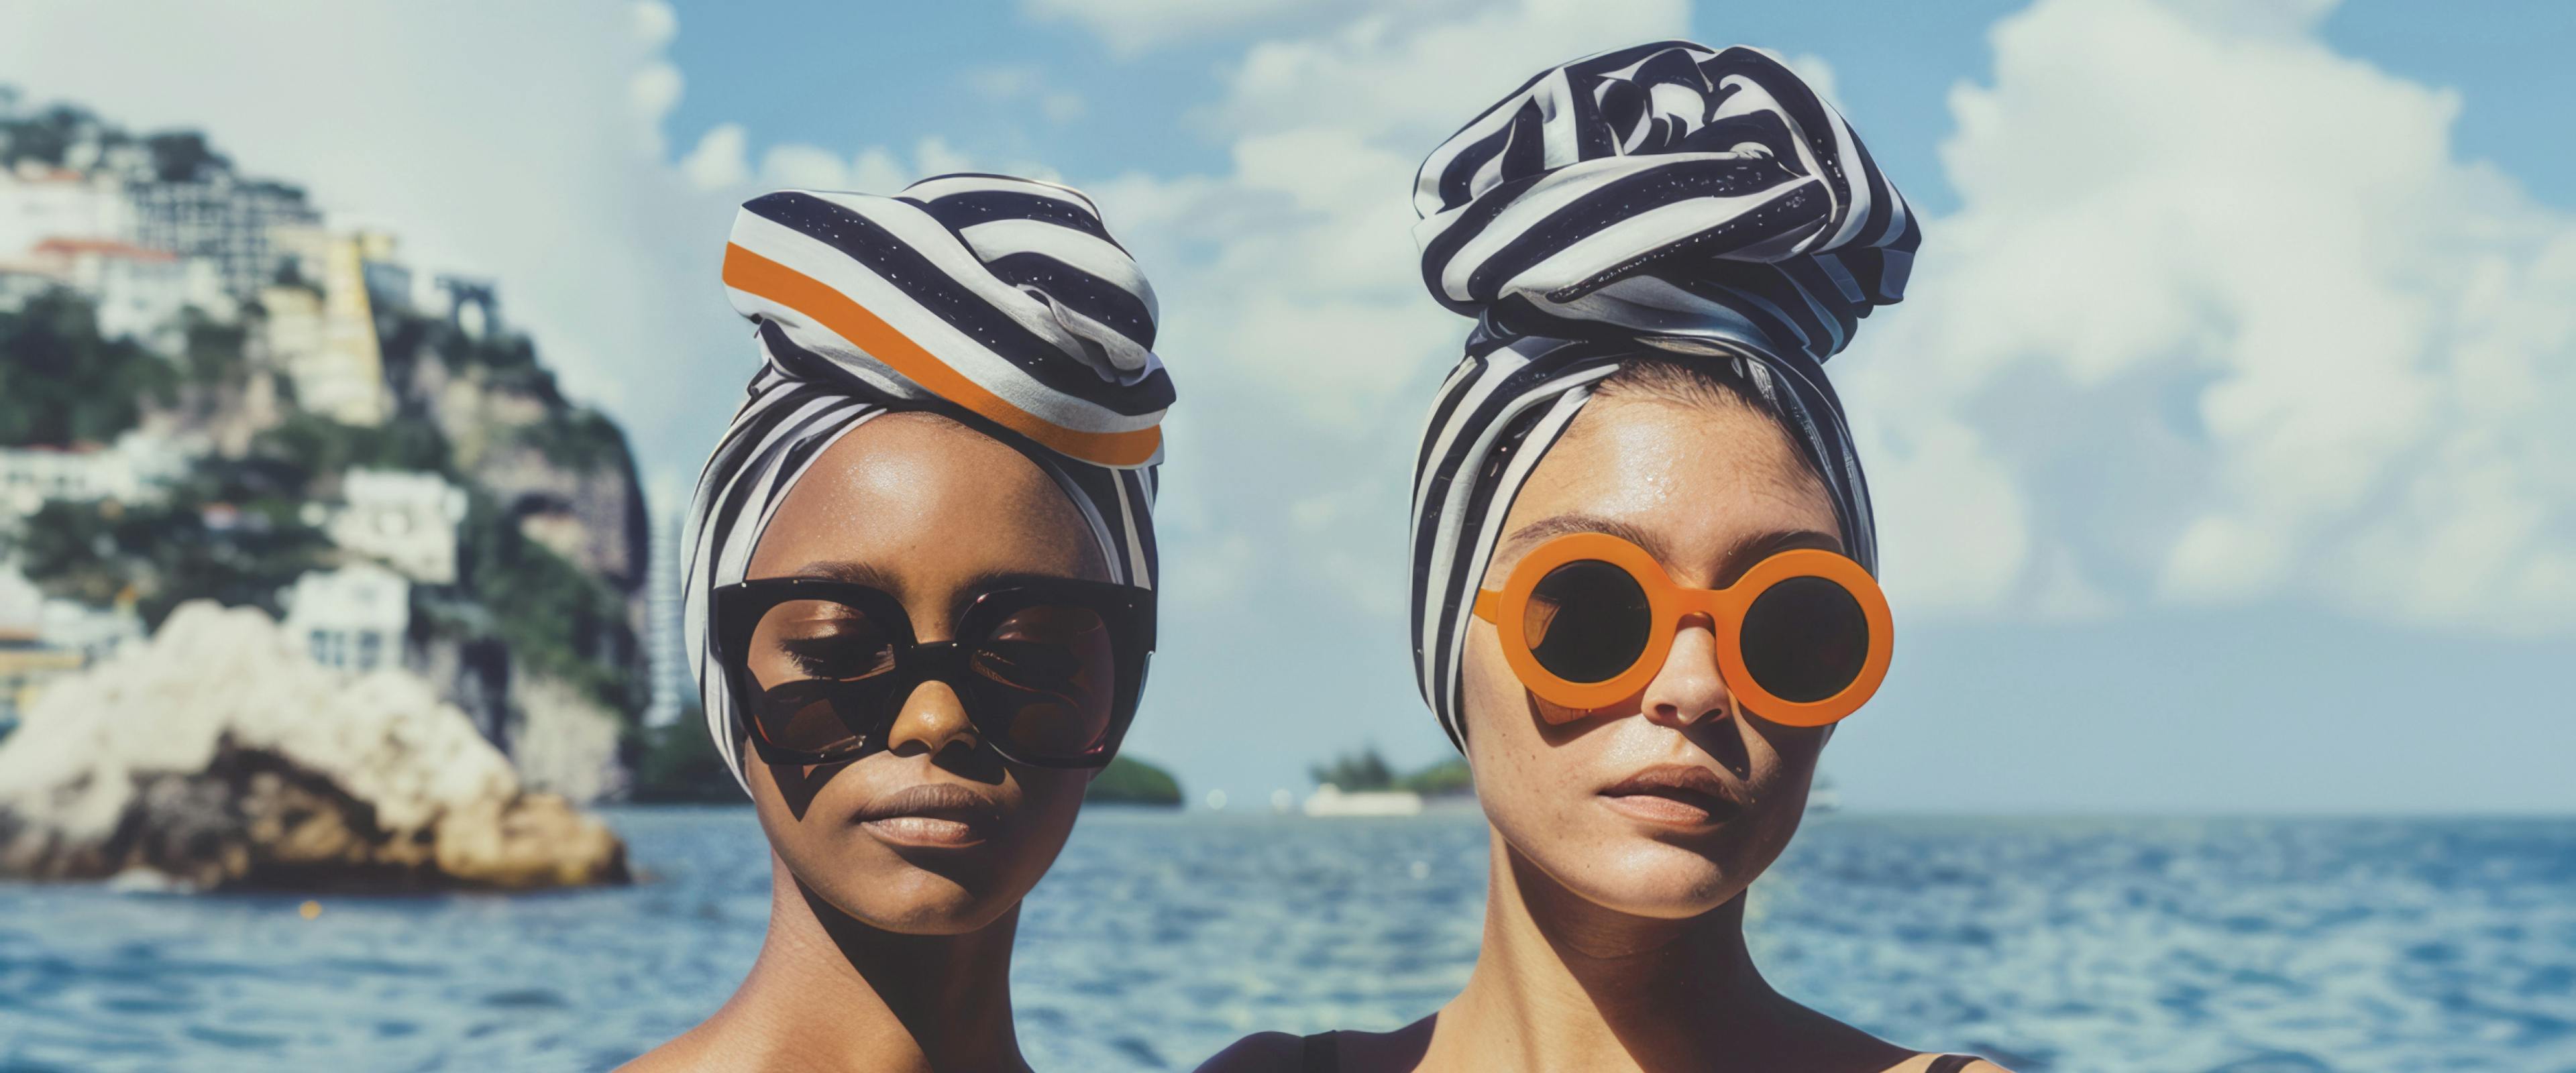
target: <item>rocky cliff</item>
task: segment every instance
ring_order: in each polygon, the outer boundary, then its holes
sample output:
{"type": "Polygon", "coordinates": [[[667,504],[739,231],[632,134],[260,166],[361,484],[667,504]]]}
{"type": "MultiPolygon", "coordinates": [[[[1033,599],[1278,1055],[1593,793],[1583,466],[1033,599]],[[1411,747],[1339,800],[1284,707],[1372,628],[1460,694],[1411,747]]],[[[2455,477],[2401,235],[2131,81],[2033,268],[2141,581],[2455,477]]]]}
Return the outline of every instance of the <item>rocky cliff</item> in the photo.
{"type": "Polygon", "coordinates": [[[445,466],[476,492],[479,516],[469,525],[466,571],[458,596],[497,612],[492,630],[419,630],[415,661],[511,755],[529,782],[583,801],[620,794],[629,780],[624,760],[625,731],[644,706],[648,515],[632,456],[621,430],[605,416],[566,400],[526,339],[503,330],[487,302],[480,317],[392,315],[385,318],[386,371],[401,420],[433,427],[446,452],[445,466]],[[535,559],[559,561],[579,577],[565,577],[535,559]],[[530,606],[532,593],[549,594],[545,606],[530,606]],[[588,607],[602,597],[615,606],[588,607]],[[495,643],[506,659],[491,658],[495,643]]]}
{"type": "Polygon", "coordinates": [[[17,122],[0,115],[0,165],[23,157],[51,168],[78,168],[140,200],[175,182],[288,198],[294,220],[226,251],[171,249],[184,258],[227,258],[222,309],[187,308],[147,339],[102,334],[98,287],[70,281],[29,296],[0,296],[0,446],[89,447],[140,431],[158,453],[183,456],[184,476],[121,503],[61,497],[26,517],[0,516],[0,561],[15,561],[48,595],[97,604],[130,597],[149,623],[190,598],[282,611],[280,592],[306,574],[362,558],[325,527],[350,469],[432,473],[469,493],[454,578],[411,568],[411,623],[402,658],[537,784],[579,797],[620,791],[633,725],[646,703],[647,514],[632,455],[616,423],[563,395],[532,343],[503,324],[496,284],[441,277],[420,288],[391,234],[330,229],[293,188],[233,173],[231,162],[194,131],[136,139],[79,107],[60,106],[17,122]],[[112,151],[94,160],[65,157],[68,140],[91,138],[112,151]]]}

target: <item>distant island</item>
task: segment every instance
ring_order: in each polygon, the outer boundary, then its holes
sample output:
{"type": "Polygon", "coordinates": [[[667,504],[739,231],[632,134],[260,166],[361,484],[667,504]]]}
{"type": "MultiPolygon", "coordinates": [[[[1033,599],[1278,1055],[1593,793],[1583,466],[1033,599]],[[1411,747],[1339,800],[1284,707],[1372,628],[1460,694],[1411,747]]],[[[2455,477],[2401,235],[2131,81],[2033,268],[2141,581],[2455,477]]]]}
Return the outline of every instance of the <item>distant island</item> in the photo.
{"type": "Polygon", "coordinates": [[[1453,756],[1400,776],[1371,745],[1358,751],[1337,756],[1331,762],[1310,766],[1309,775],[1320,785],[1330,785],[1344,792],[1406,791],[1429,798],[1473,794],[1473,777],[1463,756],[1453,756]]]}
{"type": "Polygon", "coordinates": [[[1094,779],[1085,795],[1086,803],[1132,804],[1177,807],[1183,800],[1181,788],[1176,778],[1167,771],[1149,762],[1122,754],[1118,756],[1094,779]]]}

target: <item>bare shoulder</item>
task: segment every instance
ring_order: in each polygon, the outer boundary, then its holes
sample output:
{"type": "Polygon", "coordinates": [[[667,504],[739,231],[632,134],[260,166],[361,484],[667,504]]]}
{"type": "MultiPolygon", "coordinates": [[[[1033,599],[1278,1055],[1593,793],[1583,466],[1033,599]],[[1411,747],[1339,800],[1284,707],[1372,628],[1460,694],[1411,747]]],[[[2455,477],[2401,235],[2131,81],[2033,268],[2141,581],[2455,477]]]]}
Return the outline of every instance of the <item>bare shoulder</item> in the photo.
{"type": "Polygon", "coordinates": [[[1197,1067],[1197,1073],[1293,1073],[1302,1065],[1303,1037],[1284,1032],[1271,1031],[1245,1036],[1197,1067]]]}
{"type": "Polygon", "coordinates": [[[615,1073],[701,1073],[726,1067],[714,1059],[715,1052],[707,1025],[703,1024],[617,1067],[615,1073]]]}

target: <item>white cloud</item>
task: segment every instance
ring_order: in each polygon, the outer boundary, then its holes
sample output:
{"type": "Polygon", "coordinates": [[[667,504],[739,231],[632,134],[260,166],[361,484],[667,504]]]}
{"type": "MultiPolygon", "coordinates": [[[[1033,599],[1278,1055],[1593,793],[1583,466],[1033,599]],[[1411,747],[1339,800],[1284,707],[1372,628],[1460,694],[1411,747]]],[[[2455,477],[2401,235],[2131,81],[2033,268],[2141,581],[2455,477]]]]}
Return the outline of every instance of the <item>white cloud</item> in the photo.
{"type": "Polygon", "coordinates": [[[771,146],[763,156],[760,172],[763,186],[834,190],[849,189],[850,164],[835,153],[817,146],[790,143],[771,146]]]}
{"type": "Polygon", "coordinates": [[[749,182],[751,173],[747,159],[748,132],[738,124],[727,123],[708,129],[694,149],[679,162],[680,170],[693,188],[703,191],[725,189],[749,182]]]}
{"type": "MultiPolygon", "coordinates": [[[[685,82],[677,66],[658,57],[645,61],[629,80],[629,93],[636,119],[647,133],[648,143],[657,157],[662,154],[661,123],[683,95],[685,82]]],[[[665,50],[677,33],[677,13],[665,0],[636,0],[629,7],[631,39],[648,55],[665,50]]]]}
{"type": "Polygon", "coordinates": [[[2189,605],[2289,595],[2328,601],[2376,618],[2514,629],[2576,623],[2576,432],[2562,414],[2576,399],[2576,220],[2537,204],[2488,165],[2458,159],[2449,137],[2461,100],[2331,52],[2313,32],[2324,4],[2263,7],[2048,0],[1996,26],[1993,80],[1951,91],[1958,129],[1941,150],[1961,211],[1929,223],[1913,293],[1837,362],[1881,496],[1892,585],[1919,602],[1985,613],[2041,613],[2055,591],[2104,591],[2189,605]]]}
{"type": "Polygon", "coordinates": [[[648,48],[659,49],[667,47],[676,36],[678,25],[676,10],[666,0],[638,0],[629,7],[634,37],[648,48]]]}

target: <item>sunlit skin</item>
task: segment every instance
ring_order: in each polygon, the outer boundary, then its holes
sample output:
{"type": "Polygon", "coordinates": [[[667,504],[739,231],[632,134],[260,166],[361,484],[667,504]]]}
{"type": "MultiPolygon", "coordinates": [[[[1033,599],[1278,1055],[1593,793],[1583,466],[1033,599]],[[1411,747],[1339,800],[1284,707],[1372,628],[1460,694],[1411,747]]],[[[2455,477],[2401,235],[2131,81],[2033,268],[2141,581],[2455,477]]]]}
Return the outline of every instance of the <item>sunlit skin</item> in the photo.
{"type": "MultiPolygon", "coordinates": [[[[845,1070],[1022,1069],[1008,995],[1009,959],[1020,901],[1050,866],[1073,827],[1090,771],[1030,767],[1007,761],[978,737],[953,689],[933,680],[907,697],[882,749],[845,763],[815,767],[767,766],[743,743],[758,818],[772,848],[773,902],[769,932],[753,972],[725,1006],[698,1028],[636,1061],[634,1069],[845,1070]],[[929,794],[972,795],[972,808],[943,807],[929,794]]],[[[748,578],[823,577],[864,582],[897,596],[924,642],[951,639],[956,608],[996,578],[1031,575],[1109,580],[1096,546],[1064,492],[1019,452],[943,418],[894,413],[861,425],[824,451],[788,494],[754,552],[748,578]]]]}
{"type": "MultiPolygon", "coordinates": [[[[1341,1070],[1739,1070],[1772,1073],[1912,1073],[1934,1060],[1838,1023],[1772,991],[1751,960],[1742,937],[1743,895],[1795,834],[1827,731],[1772,724],[1740,711],[1719,672],[1710,622],[1687,619],[1660,670],[1637,696],[1591,713],[1548,712],[1507,667],[1495,625],[1475,621],[1461,675],[1467,752],[1479,800],[1491,824],[1487,921],[1477,962],[1464,991],[1434,1015],[1391,1033],[1341,1032],[1341,1070]],[[1634,792],[1631,777],[1659,771],[1670,781],[1704,780],[1707,793],[1634,792]]],[[[1549,537],[1572,531],[1606,531],[1645,546],[1681,586],[1722,587],[1767,554],[1799,546],[1841,551],[1831,500],[1784,431],[1768,415],[1725,397],[1679,399],[1613,388],[1584,409],[1533,470],[1511,507],[1482,584],[1499,589],[1522,556],[1549,537]]],[[[1202,1067],[1214,1070],[1297,1070],[1298,1038],[1276,1033],[1250,1037],[1202,1067]]]]}

